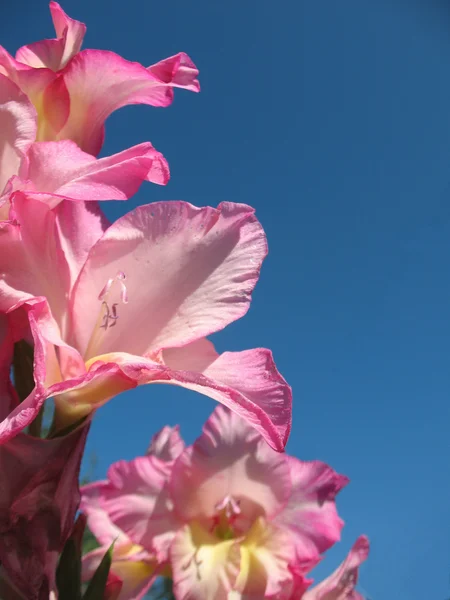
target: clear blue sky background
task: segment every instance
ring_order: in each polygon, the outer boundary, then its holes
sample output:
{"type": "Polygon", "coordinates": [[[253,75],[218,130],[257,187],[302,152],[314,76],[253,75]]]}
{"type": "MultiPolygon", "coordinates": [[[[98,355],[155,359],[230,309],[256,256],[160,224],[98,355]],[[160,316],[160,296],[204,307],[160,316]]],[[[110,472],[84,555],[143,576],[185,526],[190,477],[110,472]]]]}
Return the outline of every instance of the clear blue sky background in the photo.
{"type": "MultiPolygon", "coordinates": [[[[346,525],[342,540],[317,570],[320,577],[336,566],[360,532],[369,534],[373,551],[361,574],[362,589],[372,600],[443,600],[450,595],[449,345],[450,339],[450,9],[446,2],[406,0],[227,0],[165,0],[65,0],[62,7],[89,26],[85,47],[111,49],[127,58],[149,64],[180,50],[188,51],[201,71],[202,94],[178,93],[170,109],[134,107],[121,110],[108,121],[104,155],[148,139],[167,156],[173,177],[166,189],[147,184],[131,202],[106,206],[111,219],[136,205],[160,199],[183,199],[202,206],[228,200],[253,204],[267,232],[270,249],[249,315],[214,337],[219,350],[266,346],[272,348],[278,365],[294,389],[294,424],[288,450],[300,458],[322,458],[353,480],[338,500],[346,525]]],[[[115,399],[97,413],[87,449],[98,454],[97,475],[102,478],[110,462],[143,453],[152,434],[166,423],[181,423],[184,436],[191,443],[215,404],[211,400],[171,387],[149,386],[115,399]]],[[[29,41],[53,36],[45,0],[5,0],[2,6],[1,41],[10,51],[29,41]]]]}

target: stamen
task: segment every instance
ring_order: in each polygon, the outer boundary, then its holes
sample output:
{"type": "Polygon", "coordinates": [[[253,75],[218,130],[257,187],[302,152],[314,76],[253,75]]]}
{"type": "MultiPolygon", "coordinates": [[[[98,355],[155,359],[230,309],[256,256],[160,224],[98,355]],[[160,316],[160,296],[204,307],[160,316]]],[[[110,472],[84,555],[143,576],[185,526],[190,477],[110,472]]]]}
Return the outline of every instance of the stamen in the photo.
{"type": "Polygon", "coordinates": [[[231,495],[226,495],[222,501],[215,506],[216,510],[219,512],[224,510],[225,514],[228,519],[241,513],[241,510],[239,505],[239,501],[235,500],[231,495]]]}
{"type": "Polygon", "coordinates": [[[118,304],[116,303],[113,304],[110,311],[108,304],[104,300],[101,305],[105,307],[105,313],[103,316],[103,323],[98,327],[106,329],[105,330],[109,327],[113,327],[116,323],[117,319],[119,318],[117,314],[117,310],[116,308],[118,304]],[[112,320],[112,323],[109,322],[112,320]]]}
{"type": "Polygon", "coordinates": [[[196,569],[196,572],[197,578],[200,582],[201,578],[200,568],[203,563],[203,561],[197,557],[198,551],[199,550],[195,550],[190,557],[187,562],[182,565],[182,570],[186,570],[190,567],[193,562],[196,569]]]}
{"type": "Polygon", "coordinates": [[[126,304],[128,300],[127,288],[124,282],[126,278],[125,274],[120,270],[115,277],[109,278],[99,294],[98,299],[101,303],[97,318],[84,356],[86,361],[96,355],[104,339],[99,330],[103,329],[105,332],[112,327],[114,327],[119,319],[118,308],[120,303],[116,301],[119,295],[121,303],[126,304]],[[119,290],[116,289],[119,285],[119,290]]]}
{"type": "Polygon", "coordinates": [[[99,300],[104,300],[108,296],[112,286],[116,281],[120,285],[121,289],[121,300],[125,305],[128,301],[127,289],[125,283],[123,283],[127,276],[120,270],[115,277],[109,279],[101,291],[98,297],[99,300]]]}

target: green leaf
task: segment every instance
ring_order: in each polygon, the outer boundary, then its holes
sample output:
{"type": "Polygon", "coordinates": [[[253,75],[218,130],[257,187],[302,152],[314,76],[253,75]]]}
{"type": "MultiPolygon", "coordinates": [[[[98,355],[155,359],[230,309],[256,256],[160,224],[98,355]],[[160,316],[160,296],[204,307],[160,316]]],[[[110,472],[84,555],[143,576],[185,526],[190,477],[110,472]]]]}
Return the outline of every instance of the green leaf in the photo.
{"type": "Polygon", "coordinates": [[[106,586],[111,565],[113,552],[114,542],[113,542],[107,551],[92,578],[83,597],[83,600],[102,600],[104,596],[106,586]]]}
{"type": "Polygon", "coordinates": [[[58,591],[58,596],[59,600],[81,600],[81,555],[76,542],[73,538],[69,538],[66,543],[60,558],[56,574],[56,583],[58,591]]]}

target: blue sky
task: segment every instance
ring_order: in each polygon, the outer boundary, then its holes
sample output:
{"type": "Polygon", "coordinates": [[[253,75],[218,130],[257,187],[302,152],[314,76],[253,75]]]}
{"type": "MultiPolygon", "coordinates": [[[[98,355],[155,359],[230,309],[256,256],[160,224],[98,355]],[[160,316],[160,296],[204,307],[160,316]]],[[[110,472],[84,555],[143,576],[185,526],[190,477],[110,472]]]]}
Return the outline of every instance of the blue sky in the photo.
{"type": "MultiPolygon", "coordinates": [[[[213,338],[220,351],[265,346],[273,350],[277,364],[294,389],[294,423],[288,450],[300,458],[325,460],[352,479],[338,501],[346,525],[342,539],[317,570],[318,578],[336,567],[360,532],[369,534],[372,544],[371,556],[361,573],[361,589],[373,600],[443,600],[450,595],[450,479],[449,475],[450,371],[450,9],[445,2],[406,0],[344,0],[220,1],[66,0],[62,4],[68,13],[89,25],[84,47],[111,49],[127,58],[149,64],[183,49],[192,56],[201,71],[202,93],[197,95],[179,91],[171,108],[130,107],[115,113],[108,122],[104,155],[148,139],[166,155],[173,178],[165,189],[149,184],[130,202],[105,207],[111,219],[136,205],[161,199],[183,199],[202,206],[228,200],[252,204],[268,235],[270,251],[248,315],[213,338]]],[[[110,462],[143,453],[152,434],[166,423],[180,423],[187,442],[194,439],[215,404],[208,399],[174,387],[148,386],[115,399],[97,413],[87,449],[98,456],[97,475],[101,478],[110,462]]],[[[29,41],[53,36],[46,0],[17,0],[2,7],[1,42],[11,51],[29,41]]]]}

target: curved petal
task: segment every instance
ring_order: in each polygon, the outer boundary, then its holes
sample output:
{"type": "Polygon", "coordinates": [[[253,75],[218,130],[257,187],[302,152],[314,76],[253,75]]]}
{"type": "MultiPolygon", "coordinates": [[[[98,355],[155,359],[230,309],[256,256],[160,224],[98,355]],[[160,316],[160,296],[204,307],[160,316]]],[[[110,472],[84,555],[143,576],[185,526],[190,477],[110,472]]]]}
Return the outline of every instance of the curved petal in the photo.
{"type": "Polygon", "coordinates": [[[251,207],[224,202],[217,208],[197,208],[185,202],[159,202],[138,208],[116,221],[92,249],[78,280],[73,297],[73,316],[76,345],[87,358],[111,352],[126,352],[141,355],[164,348],[184,345],[220,329],[244,315],[248,309],[253,289],[257,281],[261,264],[267,252],[265,235],[251,207]],[[94,344],[88,346],[104,297],[99,300],[99,295],[109,280],[113,281],[120,272],[127,288],[128,304],[121,303],[121,286],[110,289],[107,301],[111,307],[116,302],[118,318],[115,326],[105,329],[94,344]],[[99,310],[92,310],[96,301],[99,310]]]}
{"type": "Polygon", "coordinates": [[[369,542],[367,536],[361,536],[357,540],[349,553],[347,557],[334,573],[314,587],[306,592],[302,598],[304,600],[364,600],[363,596],[354,589],[357,583],[359,566],[367,559],[369,552],[369,542]]]}
{"type": "Polygon", "coordinates": [[[289,589],[292,584],[293,577],[289,568],[289,564],[295,556],[295,551],[289,533],[276,528],[262,518],[258,518],[253,525],[240,545],[241,551],[241,559],[240,572],[234,587],[245,597],[262,598],[277,598],[277,600],[286,600],[289,596],[289,589]]]}
{"type": "Polygon", "coordinates": [[[60,68],[64,67],[67,62],[76,54],[80,51],[85,33],[86,33],[86,25],[69,17],[68,16],[57,2],[51,0],[50,5],[50,10],[56,34],[58,38],[63,38],[65,42],[64,51],[61,62],[60,68]]]}
{"type": "Polygon", "coordinates": [[[175,377],[180,385],[207,395],[220,402],[235,412],[253,426],[269,445],[278,451],[283,451],[290,433],[292,417],[292,394],[291,389],[277,369],[270,351],[266,349],[255,349],[238,352],[228,352],[218,355],[210,341],[203,339],[181,348],[172,348],[162,353],[164,362],[172,369],[180,373],[175,377]],[[196,372],[204,377],[195,376],[196,372]]]}
{"type": "Polygon", "coordinates": [[[239,545],[233,540],[223,541],[218,539],[197,523],[194,522],[178,530],[171,547],[171,561],[173,576],[174,595],[179,600],[227,600],[227,595],[233,588],[239,571],[240,561],[239,545]]]}
{"type": "Polygon", "coordinates": [[[169,171],[167,163],[161,154],[155,150],[150,143],[144,143],[109,157],[98,159],[80,150],[76,144],[70,140],[55,142],[42,142],[33,144],[29,150],[27,160],[20,173],[29,197],[33,197],[46,203],[52,208],[64,199],[73,200],[125,200],[135,194],[144,180],[164,185],[169,181],[169,171]]]}
{"type": "Polygon", "coordinates": [[[15,304],[34,297],[47,296],[54,317],[61,323],[67,311],[67,296],[70,284],[68,267],[63,252],[58,243],[55,215],[45,204],[31,199],[21,192],[15,192],[12,197],[10,216],[10,221],[0,223],[0,271],[2,275],[0,282],[0,310],[7,311],[15,304]]]}
{"type": "Polygon", "coordinates": [[[109,485],[107,481],[101,481],[88,484],[80,488],[81,496],[80,511],[86,514],[89,528],[101,545],[108,547],[115,541],[117,545],[130,543],[129,536],[113,523],[107,511],[103,505],[102,500],[109,485]]]}
{"type": "Polygon", "coordinates": [[[10,177],[18,173],[22,161],[28,149],[35,139],[37,127],[36,111],[25,94],[11,81],[5,75],[0,75],[0,129],[1,133],[0,140],[0,195],[10,177]]]}
{"type": "Polygon", "coordinates": [[[349,482],[348,478],[337,473],[327,465],[319,461],[304,462],[292,457],[288,457],[291,471],[292,483],[292,493],[284,510],[275,518],[275,522],[289,530],[295,542],[297,554],[297,561],[303,562],[313,560],[339,540],[343,522],[338,516],[335,503],[335,495],[349,482]]]}
{"type": "Polygon", "coordinates": [[[182,386],[206,395],[228,407],[250,423],[255,429],[275,450],[282,451],[286,444],[290,428],[292,396],[290,388],[275,368],[270,351],[262,349],[258,349],[235,353],[226,353],[218,357],[216,361],[203,371],[176,370],[150,359],[124,353],[113,353],[93,358],[87,364],[89,369],[84,381],[80,378],[76,385],[72,382],[65,382],[53,390],[55,394],[62,394],[54,398],[62,419],[67,419],[66,425],[83,414],[87,414],[120,392],[135,386],[150,383],[168,383],[182,386]]]}
{"type": "Polygon", "coordinates": [[[54,26],[56,31],[57,39],[44,40],[21,47],[16,54],[16,60],[33,68],[48,68],[53,71],[57,71],[63,68],[72,57],[80,50],[86,30],[86,26],[82,23],[68,17],[57,2],[50,2],[50,9],[54,26]]]}
{"type": "Polygon", "coordinates": [[[111,466],[108,471],[108,483],[103,485],[100,491],[99,504],[108,515],[112,523],[121,530],[135,543],[143,547],[148,551],[156,552],[160,561],[167,560],[167,551],[174,534],[179,525],[172,511],[172,504],[168,491],[167,483],[170,472],[170,466],[152,457],[146,456],[137,458],[129,462],[120,461],[111,466]]]}
{"type": "MultiPolygon", "coordinates": [[[[41,297],[28,300],[24,303],[13,308],[8,314],[8,326],[15,342],[24,339],[32,341],[34,349],[34,374],[35,386],[31,394],[13,409],[0,423],[0,443],[5,442],[16,435],[34,420],[45,400],[53,395],[54,391],[59,389],[62,384],[57,382],[61,380],[60,363],[79,372],[80,367],[76,360],[80,358],[75,350],[69,347],[61,340],[58,326],[51,314],[46,299],[41,297]]],[[[92,375],[88,374],[82,380],[95,377],[96,373],[92,375]]],[[[79,379],[72,382],[72,388],[79,384],[79,379]]],[[[83,362],[81,360],[81,372],[85,371],[83,362]]]]}
{"type": "Polygon", "coordinates": [[[248,422],[226,408],[218,406],[204,425],[202,434],[193,445],[183,452],[174,465],[171,481],[171,490],[176,512],[186,521],[195,520],[208,520],[217,515],[223,502],[228,499],[239,504],[239,513],[235,515],[234,525],[240,535],[259,515],[265,515],[269,519],[281,509],[287,501],[291,491],[291,485],[289,467],[285,455],[275,452],[263,439],[248,422]]]}
{"type": "Polygon", "coordinates": [[[0,46],[0,74],[5,75],[13,82],[24,92],[38,111],[42,101],[42,96],[45,89],[55,79],[56,75],[49,69],[44,68],[36,69],[20,62],[16,60],[10,55],[6,49],[0,46]]]}
{"type": "Polygon", "coordinates": [[[165,426],[157,433],[152,437],[151,442],[147,451],[147,455],[153,456],[165,462],[171,462],[178,458],[185,448],[185,444],[179,433],[179,427],[178,425],[174,427],[165,426]]]}
{"type": "Polygon", "coordinates": [[[197,69],[187,55],[181,53],[147,69],[138,63],[129,62],[112,52],[97,50],[84,50],[73,57],[61,74],[62,78],[44,98],[43,112],[46,119],[51,119],[58,110],[62,86],[67,91],[70,103],[70,113],[62,128],[54,127],[49,130],[40,132],[39,140],[58,139],[72,139],[85,151],[97,155],[102,145],[104,135],[103,128],[106,118],[120,107],[131,104],[148,104],[154,106],[168,106],[173,100],[173,87],[181,87],[198,92],[197,69]]]}
{"type": "Polygon", "coordinates": [[[69,273],[70,288],[73,286],[83,266],[92,247],[102,236],[110,224],[97,202],[79,202],[61,202],[54,210],[58,234],[58,239],[68,265],[69,273]]]}

